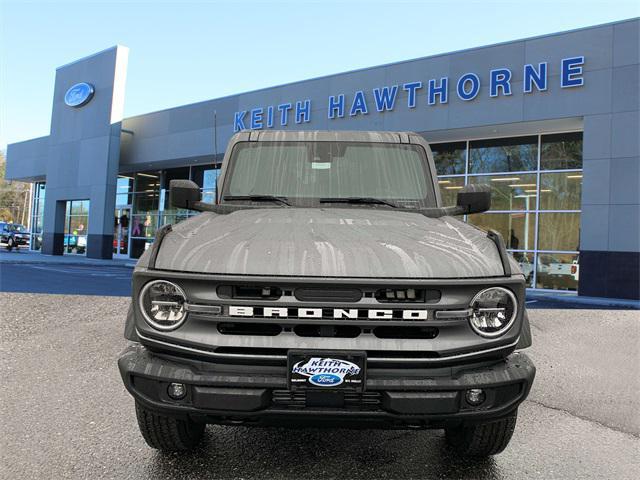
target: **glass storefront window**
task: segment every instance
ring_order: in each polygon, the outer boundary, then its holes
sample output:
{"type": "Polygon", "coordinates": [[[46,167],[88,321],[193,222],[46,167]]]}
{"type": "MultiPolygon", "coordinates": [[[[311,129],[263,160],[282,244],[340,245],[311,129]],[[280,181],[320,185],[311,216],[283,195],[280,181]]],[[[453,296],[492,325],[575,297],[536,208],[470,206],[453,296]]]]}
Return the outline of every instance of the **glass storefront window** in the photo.
{"type": "Polygon", "coordinates": [[[535,255],[533,252],[512,252],[513,257],[518,263],[525,277],[526,284],[527,288],[532,288],[533,284],[535,265],[534,261],[535,255]]]}
{"type": "Polygon", "coordinates": [[[64,253],[69,254],[86,254],[88,228],[89,214],[89,200],[72,200],[66,202],[66,214],[64,232],[64,253]]]}
{"type": "Polygon", "coordinates": [[[580,210],[581,206],[582,176],[582,171],[576,172],[544,173],[540,174],[540,180],[541,184],[540,191],[540,210],[580,210]]]}
{"type": "Polygon", "coordinates": [[[32,202],[31,221],[30,250],[40,250],[42,243],[43,222],[44,214],[44,207],[46,188],[46,184],[43,182],[39,182],[34,185],[33,193],[34,197],[32,202]]]}
{"type": "Polygon", "coordinates": [[[466,142],[456,142],[452,143],[430,144],[438,176],[439,175],[446,175],[465,174],[466,153],[466,142]]]}
{"type": "Polygon", "coordinates": [[[438,183],[439,184],[443,207],[456,205],[457,193],[462,189],[465,184],[465,180],[464,177],[446,177],[444,178],[439,178],[438,183]]]}
{"type": "Polygon", "coordinates": [[[209,164],[211,165],[204,165],[192,167],[191,175],[194,182],[203,189],[208,190],[215,190],[217,180],[220,170],[219,165],[209,164]]]}
{"type": "Polygon", "coordinates": [[[131,228],[131,237],[154,237],[156,231],[158,227],[158,217],[156,214],[150,215],[143,215],[133,214],[130,224],[131,228]]]}
{"type": "Polygon", "coordinates": [[[522,171],[528,171],[537,169],[538,142],[538,136],[529,136],[525,137],[504,138],[496,139],[470,141],[469,173],[488,173],[522,171]]]}
{"type": "Polygon", "coordinates": [[[490,185],[492,189],[492,199],[491,210],[504,210],[508,211],[519,210],[536,210],[537,182],[537,176],[532,174],[507,175],[491,176],[469,176],[469,184],[481,184],[490,185]]]}
{"type": "Polygon", "coordinates": [[[216,190],[203,190],[202,195],[202,201],[208,203],[215,203],[216,198],[215,191],[216,190]]]}
{"type": "Polygon", "coordinates": [[[549,289],[577,290],[579,278],[579,259],[578,254],[569,254],[538,252],[536,283],[536,288],[549,289]]]}
{"type": "Polygon", "coordinates": [[[36,198],[34,202],[34,215],[43,215],[44,211],[44,206],[45,198],[43,197],[39,197],[41,198],[36,198]]]}
{"type": "Polygon", "coordinates": [[[74,215],[80,215],[84,216],[88,215],[89,207],[89,200],[75,200],[67,202],[67,216],[74,215]]]}
{"type": "Polygon", "coordinates": [[[582,148],[583,136],[582,132],[567,133],[547,135],[542,135],[541,142],[541,170],[578,169],[582,169],[582,148]]]}
{"type": "Polygon", "coordinates": [[[134,208],[134,212],[137,214],[153,214],[157,213],[158,209],[159,201],[159,191],[148,191],[146,192],[136,192],[134,195],[134,200],[133,204],[134,208]]]}
{"type": "Polygon", "coordinates": [[[182,211],[178,213],[173,213],[167,214],[162,216],[162,223],[163,225],[170,224],[175,224],[186,219],[190,216],[187,212],[188,211],[182,211]]]}
{"type": "Polygon", "coordinates": [[[116,206],[124,206],[132,204],[131,193],[133,190],[133,177],[132,177],[122,175],[117,178],[116,195],[116,206]]]}
{"type": "Polygon", "coordinates": [[[530,213],[520,212],[518,213],[489,213],[469,215],[468,222],[484,230],[494,229],[501,233],[503,237],[508,249],[519,250],[534,250],[535,218],[535,213],[530,213]]]}
{"type": "Polygon", "coordinates": [[[538,240],[538,250],[544,250],[578,251],[579,247],[580,213],[539,213],[538,240]]]}
{"type": "Polygon", "coordinates": [[[141,192],[159,190],[160,188],[160,172],[141,172],[135,174],[135,185],[134,190],[137,192],[141,192]]]}

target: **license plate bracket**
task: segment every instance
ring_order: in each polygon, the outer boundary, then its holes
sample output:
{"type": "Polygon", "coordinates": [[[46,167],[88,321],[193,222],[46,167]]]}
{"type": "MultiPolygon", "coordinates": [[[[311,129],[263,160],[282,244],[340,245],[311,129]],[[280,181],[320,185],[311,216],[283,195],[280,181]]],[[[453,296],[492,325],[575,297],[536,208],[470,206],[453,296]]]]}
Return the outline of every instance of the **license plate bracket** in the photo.
{"type": "Polygon", "coordinates": [[[288,386],[290,390],[304,389],[327,390],[347,390],[359,392],[364,391],[366,380],[366,352],[361,351],[291,350],[288,353],[288,386]]]}

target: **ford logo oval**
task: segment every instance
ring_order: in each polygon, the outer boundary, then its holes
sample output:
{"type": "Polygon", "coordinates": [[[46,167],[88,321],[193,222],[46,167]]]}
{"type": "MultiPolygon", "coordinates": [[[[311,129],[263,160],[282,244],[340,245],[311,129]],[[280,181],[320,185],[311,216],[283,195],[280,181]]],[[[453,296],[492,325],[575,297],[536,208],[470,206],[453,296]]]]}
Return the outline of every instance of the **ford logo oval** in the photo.
{"type": "Polygon", "coordinates": [[[333,374],[317,374],[309,377],[309,382],[314,385],[324,387],[336,386],[341,384],[344,380],[340,376],[333,374]]]}
{"type": "Polygon", "coordinates": [[[64,97],[65,104],[71,107],[80,107],[88,103],[92,98],[95,92],[93,85],[87,83],[81,82],[83,83],[78,83],[69,88],[64,97]]]}

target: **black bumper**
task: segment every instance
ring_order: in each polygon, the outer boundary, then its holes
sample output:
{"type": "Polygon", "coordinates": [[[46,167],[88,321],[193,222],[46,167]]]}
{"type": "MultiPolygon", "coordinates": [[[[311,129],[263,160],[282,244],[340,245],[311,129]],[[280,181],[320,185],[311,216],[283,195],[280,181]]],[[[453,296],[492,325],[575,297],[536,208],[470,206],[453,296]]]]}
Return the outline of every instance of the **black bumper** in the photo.
{"type": "Polygon", "coordinates": [[[437,428],[463,422],[468,423],[499,418],[512,412],[528,396],[535,374],[535,366],[525,354],[515,353],[502,360],[451,367],[416,369],[368,369],[365,392],[318,391],[312,390],[291,392],[287,388],[286,367],[219,364],[152,353],[140,344],[133,344],[121,354],[118,363],[125,386],[135,399],[147,408],[164,414],[182,417],[188,416],[198,421],[222,424],[270,424],[289,426],[298,424],[333,425],[356,427],[437,428]],[[465,401],[465,391],[471,388],[483,388],[487,399],[475,408],[465,401]],[[187,385],[187,396],[181,400],[173,400],[168,396],[167,388],[171,381],[187,385]]]}

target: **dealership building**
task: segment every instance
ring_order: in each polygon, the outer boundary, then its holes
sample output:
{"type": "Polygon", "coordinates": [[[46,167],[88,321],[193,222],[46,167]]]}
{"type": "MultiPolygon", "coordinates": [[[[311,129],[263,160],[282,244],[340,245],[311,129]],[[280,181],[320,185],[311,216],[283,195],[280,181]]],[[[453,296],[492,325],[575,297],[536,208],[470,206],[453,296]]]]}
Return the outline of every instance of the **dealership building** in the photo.
{"type": "Polygon", "coordinates": [[[171,179],[192,179],[201,187],[205,201],[215,201],[217,177],[227,142],[234,132],[279,129],[415,131],[432,145],[444,204],[454,204],[456,192],[467,184],[490,184],[494,198],[490,212],[468,216],[466,220],[485,229],[500,230],[510,251],[521,264],[531,288],[573,290],[582,295],[639,299],[640,255],[639,18],[614,23],[357,70],[220,98],[123,119],[128,49],[117,46],[60,67],[56,72],[50,135],[7,146],[7,179],[32,182],[31,248],[50,255],[85,255],[96,258],[137,258],[149,247],[159,226],[177,222],[194,212],[176,211],[169,205],[167,188],[171,179]]]}

